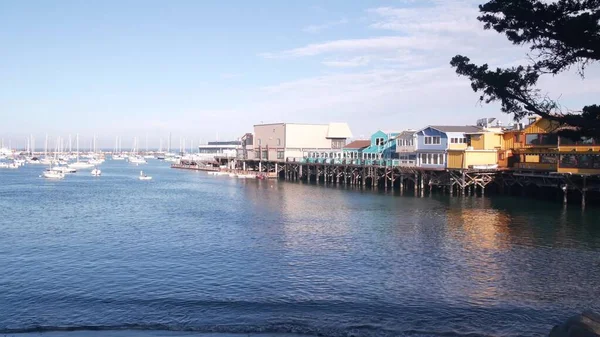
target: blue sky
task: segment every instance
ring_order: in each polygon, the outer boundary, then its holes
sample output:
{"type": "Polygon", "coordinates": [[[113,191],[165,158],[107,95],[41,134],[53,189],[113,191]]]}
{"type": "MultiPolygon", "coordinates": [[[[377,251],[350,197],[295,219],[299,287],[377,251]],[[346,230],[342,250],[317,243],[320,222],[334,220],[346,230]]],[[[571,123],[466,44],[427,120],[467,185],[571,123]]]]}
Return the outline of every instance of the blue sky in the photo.
{"type": "MultiPolygon", "coordinates": [[[[498,105],[480,106],[466,79],[457,77],[447,63],[459,52],[478,62],[503,66],[524,62],[526,50],[512,46],[500,35],[483,31],[476,19],[478,0],[344,1],[339,0],[319,1],[130,1],[4,1],[0,2],[0,95],[0,137],[24,144],[26,135],[34,134],[39,141],[46,132],[52,137],[78,133],[84,138],[97,134],[102,146],[111,146],[115,136],[123,136],[123,147],[135,136],[143,139],[148,133],[152,146],[171,132],[175,143],[182,137],[193,141],[234,138],[252,129],[253,124],[278,121],[320,123],[344,121],[349,123],[355,137],[366,136],[378,129],[418,128],[430,124],[469,124],[482,117],[499,117],[506,124],[510,118],[499,113],[498,105]]],[[[599,96],[598,67],[591,67],[584,82],[573,73],[543,80],[543,90],[569,108],[576,109],[599,96]]]]}

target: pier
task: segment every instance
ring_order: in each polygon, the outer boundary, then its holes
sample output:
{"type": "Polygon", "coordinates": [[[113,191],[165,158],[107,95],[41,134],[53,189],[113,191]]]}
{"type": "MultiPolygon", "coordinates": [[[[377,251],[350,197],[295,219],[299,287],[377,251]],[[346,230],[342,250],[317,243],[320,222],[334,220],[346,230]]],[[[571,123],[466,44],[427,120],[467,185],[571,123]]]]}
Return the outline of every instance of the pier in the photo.
{"type": "Polygon", "coordinates": [[[416,196],[422,196],[433,193],[439,193],[454,196],[484,196],[490,194],[501,194],[517,196],[528,196],[561,200],[565,204],[578,202],[584,209],[589,201],[600,202],[600,175],[590,175],[503,168],[499,169],[430,169],[399,166],[390,161],[346,161],[326,160],[310,162],[306,159],[293,159],[284,161],[266,161],[248,160],[240,161],[237,165],[251,172],[266,173],[273,175],[281,180],[296,182],[300,181],[328,185],[337,185],[356,186],[364,189],[397,191],[401,194],[409,192],[416,196]]]}

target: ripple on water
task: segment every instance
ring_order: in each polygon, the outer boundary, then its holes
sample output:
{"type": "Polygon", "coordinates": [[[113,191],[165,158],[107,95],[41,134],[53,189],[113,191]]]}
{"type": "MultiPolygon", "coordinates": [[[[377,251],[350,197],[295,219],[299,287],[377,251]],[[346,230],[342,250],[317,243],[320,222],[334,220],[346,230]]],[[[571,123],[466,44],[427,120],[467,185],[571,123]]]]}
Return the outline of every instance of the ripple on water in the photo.
{"type": "Polygon", "coordinates": [[[594,299],[600,298],[600,279],[596,276],[600,266],[600,234],[597,211],[564,210],[519,199],[493,198],[402,197],[351,189],[324,188],[318,186],[212,177],[202,173],[171,170],[159,164],[150,164],[143,169],[155,179],[150,183],[138,181],[139,167],[107,161],[99,180],[79,173],[57,183],[38,179],[40,167],[26,167],[10,174],[0,174],[0,284],[0,333],[55,331],[49,335],[94,336],[110,330],[110,335],[152,335],[292,333],[335,337],[362,336],[534,336],[546,334],[552,325],[581,310],[600,309],[594,299]]]}

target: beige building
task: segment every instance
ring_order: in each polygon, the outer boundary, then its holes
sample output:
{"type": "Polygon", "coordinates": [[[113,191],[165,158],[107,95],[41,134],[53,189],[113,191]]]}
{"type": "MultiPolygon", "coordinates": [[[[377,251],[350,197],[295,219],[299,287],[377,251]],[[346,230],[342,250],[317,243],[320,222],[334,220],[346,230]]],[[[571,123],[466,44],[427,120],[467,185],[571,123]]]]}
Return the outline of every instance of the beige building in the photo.
{"type": "Polygon", "coordinates": [[[349,126],[345,123],[315,124],[275,123],[273,124],[264,124],[254,125],[254,159],[271,161],[300,160],[306,151],[324,150],[341,149],[345,146],[347,139],[352,137],[349,126]]]}

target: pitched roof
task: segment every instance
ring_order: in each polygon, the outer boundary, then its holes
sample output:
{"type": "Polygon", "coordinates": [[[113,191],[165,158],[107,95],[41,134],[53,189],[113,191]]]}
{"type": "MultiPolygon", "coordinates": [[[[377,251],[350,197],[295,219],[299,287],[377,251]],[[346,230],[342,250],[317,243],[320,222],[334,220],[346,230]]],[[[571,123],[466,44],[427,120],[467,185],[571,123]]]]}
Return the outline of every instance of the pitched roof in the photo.
{"type": "Polygon", "coordinates": [[[370,140],[356,140],[346,145],[344,148],[349,149],[362,149],[370,146],[371,142],[370,140]]]}
{"type": "Polygon", "coordinates": [[[328,128],[327,137],[325,138],[348,138],[352,137],[352,134],[349,127],[347,123],[329,123],[328,128]]]}
{"type": "Polygon", "coordinates": [[[402,137],[411,136],[413,135],[418,131],[414,130],[404,130],[406,131],[402,131],[397,137],[397,138],[402,137]]]}
{"type": "Polygon", "coordinates": [[[430,127],[443,132],[466,132],[464,133],[471,132],[477,132],[483,130],[479,127],[475,126],[428,126],[430,127]]]}

